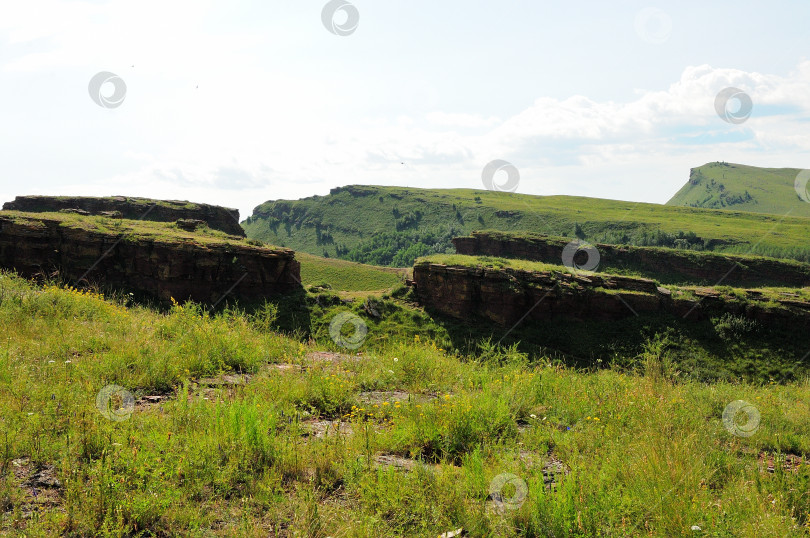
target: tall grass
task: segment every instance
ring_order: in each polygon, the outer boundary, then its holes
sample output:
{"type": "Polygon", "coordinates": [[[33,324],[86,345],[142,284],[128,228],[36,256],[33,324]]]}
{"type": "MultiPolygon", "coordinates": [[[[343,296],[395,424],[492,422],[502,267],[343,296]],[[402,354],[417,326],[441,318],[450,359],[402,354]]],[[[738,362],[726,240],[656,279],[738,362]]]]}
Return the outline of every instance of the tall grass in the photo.
{"type": "Polygon", "coordinates": [[[6,274],[0,276],[0,323],[5,329],[0,346],[0,532],[36,536],[66,535],[81,536],[433,536],[462,527],[473,536],[695,536],[694,524],[707,536],[806,536],[808,517],[808,466],[789,463],[810,449],[810,387],[806,382],[768,386],[682,381],[656,365],[661,350],[650,346],[647,371],[634,374],[606,369],[588,373],[542,363],[531,365],[519,351],[484,343],[481,353],[465,357],[449,353],[434,341],[415,337],[389,339],[357,356],[330,361],[307,359],[307,352],[324,349],[317,341],[302,342],[270,331],[234,310],[214,315],[191,305],[178,305],[164,313],[120,304],[95,294],[54,287],[39,288],[6,274]],[[169,394],[157,404],[139,403],[128,420],[108,421],[94,406],[98,391],[113,382],[141,395],[169,394]],[[725,406],[736,399],[751,402],[761,414],[760,427],[752,437],[732,436],[721,421],[725,406]],[[513,507],[500,510],[488,491],[495,476],[511,472],[526,484],[527,496],[513,507]],[[251,372],[250,383],[207,388],[199,379],[226,371],[251,372]],[[352,432],[311,435],[312,424],[328,419],[342,421],[352,432]],[[62,486],[53,489],[28,480],[40,470],[51,470],[62,486]],[[408,398],[369,401],[369,391],[407,391],[408,398]],[[380,454],[405,458],[407,469],[378,463],[380,454]],[[761,467],[760,453],[779,461],[772,473],[761,467]],[[548,462],[561,462],[561,472],[549,471],[548,462]],[[304,367],[271,368],[280,363],[304,367]]]}

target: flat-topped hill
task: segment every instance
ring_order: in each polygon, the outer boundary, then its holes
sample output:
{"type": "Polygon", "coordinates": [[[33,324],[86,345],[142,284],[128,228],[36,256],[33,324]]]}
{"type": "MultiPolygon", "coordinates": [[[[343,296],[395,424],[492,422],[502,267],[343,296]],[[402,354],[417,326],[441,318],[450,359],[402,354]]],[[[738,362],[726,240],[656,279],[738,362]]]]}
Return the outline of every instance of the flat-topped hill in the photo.
{"type": "Polygon", "coordinates": [[[810,370],[810,354],[806,340],[800,337],[810,329],[810,289],[776,287],[748,288],[661,285],[652,279],[616,274],[573,271],[561,265],[486,256],[436,255],[418,259],[413,269],[412,293],[436,321],[448,327],[462,327],[466,338],[493,338],[493,342],[537,347],[564,358],[565,362],[587,368],[643,359],[651,354],[666,355],[681,371],[701,379],[752,379],[803,378],[810,370]]]}
{"type": "Polygon", "coordinates": [[[245,237],[245,232],[239,224],[239,211],[235,209],[186,201],[164,200],[120,196],[106,197],[48,196],[17,196],[14,201],[3,204],[3,210],[13,210],[33,213],[66,211],[86,215],[163,222],[173,222],[182,219],[203,221],[212,229],[235,235],[245,237]]]}
{"type": "Polygon", "coordinates": [[[454,238],[453,243],[458,254],[478,256],[491,256],[531,260],[555,264],[563,264],[564,252],[568,245],[579,247],[579,255],[586,259],[576,260],[579,265],[593,262],[594,269],[599,271],[638,274],[666,283],[688,283],[702,285],[722,284],[736,286],[810,286],[810,264],[791,260],[783,260],[758,256],[728,254],[689,250],[680,248],[643,247],[597,243],[591,246],[595,248],[593,261],[587,258],[586,244],[575,239],[550,236],[528,232],[513,233],[494,231],[478,231],[469,236],[454,238]]]}
{"type": "Polygon", "coordinates": [[[774,325],[789,320],[804,328],[810,328],[810,289],[795,289],[765,288],[735,291],[725,286],[719,289],[692,286],[662,287],[655,280],[614,274],[573,271],[563,266],[520,260],[501,259],[484,256],[437,255],[419,259],[414,267],[414,282],[420,300],[447,314],[462,318],[477,313],[505,326],[516,323],[525,317],[536,320],[559,318],[578,320],[598,319],[611,320],[647,313],[667,313],[689,319],[701,319],[710,314],[727,313],[745,316],[774,325]]]}
{"type": "Polygon", "coordinates": [[[300,267],[291,250],[252,245],[244,239],[206,228],[196,231],[183,230],[182,225],[114,218],[85,216],[73,213],[28,213],[4,210],[0,215],[0,268],[11,269],[26,277],[59,278],[75,285],[92,285],[141,293],[165,301],[172,299],[183,301],[189,299],[211,305],[230,298],[259,302],[265,297],[293,292],[300,288],[300,267]]]}

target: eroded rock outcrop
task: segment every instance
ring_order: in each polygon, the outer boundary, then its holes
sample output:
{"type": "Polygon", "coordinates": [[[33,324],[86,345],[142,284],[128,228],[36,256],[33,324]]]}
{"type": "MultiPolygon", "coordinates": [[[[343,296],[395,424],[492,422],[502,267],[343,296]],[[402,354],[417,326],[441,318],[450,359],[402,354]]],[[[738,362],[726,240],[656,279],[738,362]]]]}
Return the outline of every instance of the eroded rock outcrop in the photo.
{"type": "MultiPolygon", "coordinates": [[[[801,287],[810,286],[810,264],[791,261],[749,256],[740,256],[672,249],[596,244],[600,259],[600,270],[611,270],[624,269],[651,276],[660,281],[673,283],[692,282],[698,284],[741,286],[780,286],[801,287]]],[[[563,249],[571,240],[539,235],[512,235],[504,233],[473,233],[470,237],[456,237],[452,241],[458,254],[524,259],[561,265],[563,249]]]]}
{"type": "Polygon", "coordinates": [[[118,196],[110,197],[68,197],[36,196],[17,196],[14,201],[5,203],[2,209],[36,213],[68,211],[83,215],[104,216],[118,218],[164,222],[174,222],[181,219],[205,221],[209,228],[233,235],[244,237],[245,233],[239,222],[239,210],[212,205],[170,200],[155,200],[143,198],[118,196]]]}
{"type": "Polygon", "coordinates": [[[698,320],[726,312],[769,324],[791,324],[810,329],[810,303],[786,299],[777,307],[767,307],[764,301],[731,299],[710,288],[694,289],[689,294],[673,293],[668,289],[658,287],[654,281],[641,278],[591,274],[581,275],[555,271],[543,272],[506,268],[500,269],[437,264],[426,261],[417,263],[413,270],[413,279],[419,302],[447,315],[460,319],[485,318],[506,327],[525,321],[543,321],[553,319],[566,319],[574,321],[599,320],[617,320],[636,315],[655,314],[670,314],[692,320],[698,320]]]}
{"type": "Polygon", "coordinates": [[[201,238],[188,234],[168,237],[161,235],[116,234],[95,229],[84,221],[85,227],[54,218],[41,218],[37,215],[0,214],[0,267],[15,270],[23,276],[60,277],[72,283],[91,284],[142,293],[166,301],[172,298],[181,301],[189,299],[211,305],[225,298],[256,302],[265,297],[293,292],[300,288],[300,267],[292,250],[257,247],[243,242],[201,238]]]}

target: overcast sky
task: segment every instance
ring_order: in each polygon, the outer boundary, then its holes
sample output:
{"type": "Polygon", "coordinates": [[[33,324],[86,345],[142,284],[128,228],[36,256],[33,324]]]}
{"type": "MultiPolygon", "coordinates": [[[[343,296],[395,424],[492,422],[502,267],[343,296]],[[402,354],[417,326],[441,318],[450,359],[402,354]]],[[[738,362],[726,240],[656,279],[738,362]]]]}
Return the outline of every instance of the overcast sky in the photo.
{"type": "Polygon", "coordinates": [[[564,194],[664,203],[687,181],[689,168],[717,160],[773,167],[810,168],[810,1],[677,2],[605,2],[356,0],[330,17],[326,0],[243,1],[169,0],[110,1],[0,0],[0,200],[23,194],[133,195],[198,201],[237,207],[245,218],[263,200],[326,194],[334,186],[358,184],[483,188],[482,169],[495,158],[511,162],[520,173],[517,193],[564,194]],[[715,110],[716,95],[730,86],[744,93],[728,102],[726,121],[715,110]],[[97,91],[91,97],[90,82],[100,71],[117,75],[97,91]],[[748,116],[744,96],[753,104],[748,116]],[[352,9],[360,19],[354,28],[352,9]]]}

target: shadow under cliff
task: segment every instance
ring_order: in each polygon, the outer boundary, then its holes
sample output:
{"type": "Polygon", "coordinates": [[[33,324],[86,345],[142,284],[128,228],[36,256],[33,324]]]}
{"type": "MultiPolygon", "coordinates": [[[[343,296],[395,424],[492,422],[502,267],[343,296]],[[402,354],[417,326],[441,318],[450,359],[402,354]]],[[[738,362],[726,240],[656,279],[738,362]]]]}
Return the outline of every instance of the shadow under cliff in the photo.
{"type": "Polygon", "coordinates": [[[478,317],[462,320],[445,315],[431,308],[425,308],[433,320],[447,332],[455,348],[469,355],[475,355],[483,342],[499,343],[501,347],[515,346],[532,360],[549,359],[556,363],[581,369],[617,368],[621,370],[642,372],[652,367],[663,368],[670,377],[681,379],[691,379],[707,382],[721,380],[761,383],[794,381],[810,374],[810,341],[786,327],[764,327],[754,324],[744,324],[735,317],[720,317],[702,320],[690,320],[667,314],[636,316],[611,321],[554,319],[542,322],[526,319],[512,328],[498,326],[489,320],[478,317]]]}

